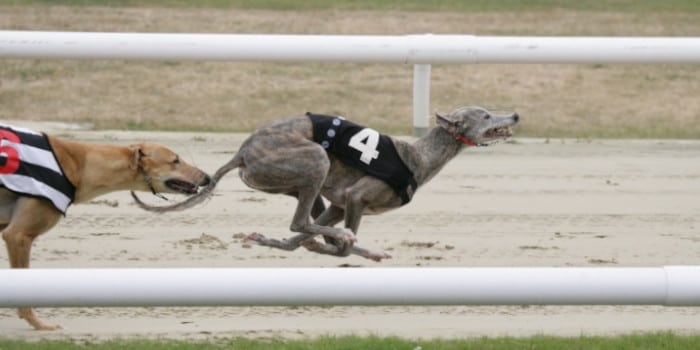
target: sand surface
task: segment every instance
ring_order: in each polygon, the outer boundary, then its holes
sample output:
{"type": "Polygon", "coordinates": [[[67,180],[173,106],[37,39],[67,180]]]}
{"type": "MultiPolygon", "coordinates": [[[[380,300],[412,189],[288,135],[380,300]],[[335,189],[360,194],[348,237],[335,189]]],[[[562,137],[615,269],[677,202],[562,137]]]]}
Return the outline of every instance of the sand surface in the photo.
{"type": "MultiPolygon", "coordinates": [[[[126,192],[106,195],[89,204],[73,206],[60,224],[36,242],[32,257],[32,267],[320,267],[523,266],[626,267],[700,264],[700,141],[625,141],[516,139],[512,142],[462,152],[430,183],[420,189],[410,205],[382,215],[365,217],[360,228],[358,246],[387,250],[394,258],[378,264],[358,257],[336,258],[314,254],[301,249],[291,253],[242,243],[241,236],[256,232],[279,238],[287,237],[295,199],[250,191],[233,172],[220,182],[217,195],[204,205],[184,212],[156,215],[137,209],[126,192]]],[[[42,308],[37,311],[45,321],[61,324],[65,329],[53,332],[35,332],[10,309],[0,309],[0,337],[31,339],[72,339],[95,340],[136,337],[186,339],[206,339],[228,337],[310,337],[322,335],[373,334],[418,338],[548,334],[553,335],[612,334],[669,329],[681,332],[700,333],[700,308],[648,306],[505,306],[413,307],[272,307],[42,308]]],[[[28,124],[32,128],[79,140],[123,144],[145,140],[162,142],[205,171],[213,172],[230,158],[246,135],[238,134],[85,131],[58,124],[28,124]]],[[[141,196],[156,205],[160,200],[146,193],[141,196]]],[[[7,253],[2,249],[0,259],[7,262],[7,253]]]]}

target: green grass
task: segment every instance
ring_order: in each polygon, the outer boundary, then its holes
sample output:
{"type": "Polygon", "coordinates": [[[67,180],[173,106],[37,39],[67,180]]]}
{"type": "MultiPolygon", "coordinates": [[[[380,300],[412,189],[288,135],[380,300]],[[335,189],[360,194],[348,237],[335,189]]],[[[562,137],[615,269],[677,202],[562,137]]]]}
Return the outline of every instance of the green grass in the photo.
{"type": "Polygon", "coordinates": [[[261,350],[290,350],[315,349],[334,350],[357,349],[370,350],[413,349],[438,350],[516,350],[523,349],[552,350],[681,350],[695,350],[700,348],[700,335],[680,335],[669,332],[662,332],[608,337],[587,336],[569,337],[561,337],[539,336],[519,338],[510,337],[488,338],[487,337],[455,340],[438,339],[428,340],[410,340],[393,337],[361,337],[355,336],[333,337],[329,336],[306,340],[256,339],[237,338],[230,340],[217,340],[208,342],[196,341],[134,340],[114,340],[96,343],[92,342],[52,341],[24,341],[0,340],[0,350],[24,349],[31,350],[47,349],[56,350],[90,349],[112,350],[133,349],[167,350],[212,349],[261,350]]]}
{"type": "Polygon", "coordinates": [[[30,4],[92,6],[154,6],[177,7],[210,7],[279,10],[324,10],[328,9],[349,10],[397,10],[420,11],[533,11],[557,9],[584,11],[609,11],[642,12],[670,11],[675,12],[700,12],[700,2],[692,0],[609,0],[605,1],[593,0],[580,0],[576,1],[560,0],[499,0],[495,1],[487,0],[456,0],[436,1],[414,0],[346,0],[342,1],[310,0],[301,1],[295,0],[203,0],[197,1],[187,0],[36,0],[1,0],[0,4],[26,5],[30,4]]]}

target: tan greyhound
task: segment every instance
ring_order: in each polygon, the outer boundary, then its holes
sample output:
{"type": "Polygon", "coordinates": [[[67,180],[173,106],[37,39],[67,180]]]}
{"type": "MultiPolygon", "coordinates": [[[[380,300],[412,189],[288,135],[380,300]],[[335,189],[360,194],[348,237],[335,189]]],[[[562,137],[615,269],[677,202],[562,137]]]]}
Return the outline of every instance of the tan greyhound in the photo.
{"type": "Polygon", "coordinates": [[[160,207],[145,204],[132,195],[142,208],[157,212],[185,209],[203,201],[211,194],[220,178],[238,167],[240,179],[249,186],[265,192],[292,195],[299,200],[290,229],[300,234],[284,240],[269,239],[259,234],[249,235],[248,241],[262,245],[291,251],[301,246],[318,253],[339,256],[355,254],[377,261],[390,257],[387,253],[367,250],[354,245],[362,214],[378,214],[401,206],[410,201],[415,191],[438,173],[444,165],[466,147],[480,145],[512,136],[510,127],[518,123],[519,117],[516,113],[497,115],[478,107],[462,107],[446,115],[436,114],[437,126],[426,135],[412,144],[382,135],[371,129],[348,122],[344,118],[311,114],[273,122],[257,129],[242,145],[233,159],[219,169],[212,178],[212,184],[197,194],[178,204],[160,207]],[[325,244],[314,240],[316,235],[323,235],[325,244]],[[332,226],[344,220],[345,228],[336,228],[332,226]],[[326,209],[322,196],[331,202],[326,209]]]}
{"type": "MultiPolygon", "coordinates": [[[[53,151],[53,157],[59,166],[55,169],[69,181],[64,183],[71,195],[65,204],[86,202],[100,195],[114,191],[129,190],[176,193],[191,195],[197,193],[199,186],[207,186],[211,179],[206,173],[182,161],[177,154],[165,147],[157,144],[145,143],[123,146],[67,141],[22,129],[6,128],[0,130],[0,180],[4,181],[2,175],[10,175],[25,181],[28,177],[21,174],[24,168],[38,168],[29,159],[22,159],[32,153],[52,154],[43,151],[53,151]],[[32,147],[22,144],[29,139],[36,139],[45,146],[32,147]]],[[[65,210],[50,200],[36,195],[21,194],[8,183],[0,182],[0,229],[8,251],[11,268],[29,268],[30,252],[34,240],[57,224],[65,210]]],[[[17,313],[36,329],[41,330],[60,329],[59,325],[49,325],[42,322],[31,308],[20,308],[17,313]]],[[[44,173],[57,173],[40,169],[44,173]]]]}

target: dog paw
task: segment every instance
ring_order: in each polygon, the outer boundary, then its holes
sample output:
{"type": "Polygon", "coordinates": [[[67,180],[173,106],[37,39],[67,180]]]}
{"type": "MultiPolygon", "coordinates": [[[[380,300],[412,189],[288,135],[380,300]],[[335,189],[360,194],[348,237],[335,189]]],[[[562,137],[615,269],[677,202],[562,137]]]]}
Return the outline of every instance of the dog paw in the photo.
{"type": "Polygon", "coordinates": [[[63,327],[60,325],[44,325],[40,328],[37,329],[39,330],[46,331],[50,331],[63,330],[63,327]]]}
{"type": "Polygon", "coordinates": [[[256,232],[253,232],[244,238],[243,241],[244,244],[258,244],[262,241],[265,240],[265,236],[256,232]]]}
{"type": "Polygon", "coordinates": [[[371,252],[365,257],[376,262],[380,262],[384,259],[388,259],[393,258],[388,253],[384,252],[371,252]]]}
{"type": "Polygon", "coordinates": [[[343,229],[343,233],[338,237],[343,243],[348,244],[352,244],[356,242],[357,242],[357,240],[356,236],[352,231],[347,229],[343,229]]]}
{"type": "Polygon", "coordinates": [[[324,245],[313,239],[309,239],[304,241],[303,241],[299,244],[308,250],[313,251],[321,251],[324,245]]]}

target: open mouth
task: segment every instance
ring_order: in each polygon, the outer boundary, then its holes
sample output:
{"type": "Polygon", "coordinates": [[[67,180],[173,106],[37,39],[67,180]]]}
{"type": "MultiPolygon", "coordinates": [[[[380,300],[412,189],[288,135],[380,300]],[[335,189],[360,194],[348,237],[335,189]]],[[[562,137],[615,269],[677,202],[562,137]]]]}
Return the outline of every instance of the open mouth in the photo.
{"type": "Polygon", "coordinates": [[[186,181],[175,179],[169,179],[165,181],[165,185],[169,188],[177,192],[185,194],[196,194],[198,191],[198,186],[192,183],[186,181]]]}
{"type": "Polygon", "coordinates": [[[507,138],[511,136],[512,136],[512,132],[511,128],[509,126],[505,127],[500,127],[487,130],[482,137],[487,138],[493,139],[500,138],[507,138]]]}

